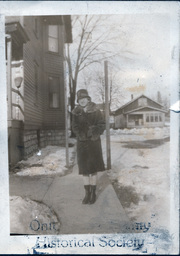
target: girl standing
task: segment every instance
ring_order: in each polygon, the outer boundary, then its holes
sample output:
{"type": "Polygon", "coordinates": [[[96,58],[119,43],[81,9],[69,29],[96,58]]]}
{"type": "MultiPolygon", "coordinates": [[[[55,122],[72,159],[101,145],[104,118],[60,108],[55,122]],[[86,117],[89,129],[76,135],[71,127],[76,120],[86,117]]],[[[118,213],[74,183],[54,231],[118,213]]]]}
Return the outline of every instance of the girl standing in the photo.
{"type": "Polygon", "coordinates": [[[87,90],[82,89],[77,92],[77,101],[79,105],[72,111],[73,116],[72,121],[72,127],[73,131],[76,135],[77,139],[77,158],[79,170],[79,174],[83,176],[85,192],[85,196],[82,202],[84,204],[93,204],[96,200],[96,188],[97,172],[105,170],[102,153],[101,142],[100,135],[104,132],[105,128],[105,124],[104,119],[100,111],[97,107],[95,103],[91,102],[91,99],[88,94],[87,90]]]}

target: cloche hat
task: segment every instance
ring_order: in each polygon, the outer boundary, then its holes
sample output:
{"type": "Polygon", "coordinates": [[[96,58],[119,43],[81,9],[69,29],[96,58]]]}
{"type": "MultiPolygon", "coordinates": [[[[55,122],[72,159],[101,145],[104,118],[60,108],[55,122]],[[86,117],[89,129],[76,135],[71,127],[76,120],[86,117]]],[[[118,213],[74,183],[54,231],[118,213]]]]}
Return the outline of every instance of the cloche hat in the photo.
{"type": "Polygon", "coordinates": [[[85,98],[89,98],[87,99],[91,100],[91,98],[88,94],[87,90],[85,89],[79,89],[81,90],[77,91],[77,103],[80,99],[85,98]]]}

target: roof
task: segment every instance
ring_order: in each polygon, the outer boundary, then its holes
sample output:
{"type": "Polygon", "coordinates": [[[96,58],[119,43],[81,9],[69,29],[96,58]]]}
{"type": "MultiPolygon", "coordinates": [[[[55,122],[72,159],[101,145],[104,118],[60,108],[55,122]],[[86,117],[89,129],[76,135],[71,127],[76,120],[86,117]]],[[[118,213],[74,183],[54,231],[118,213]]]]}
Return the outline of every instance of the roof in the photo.
{"type": "Polygon", "coordinates": [[[6,33],[7,34],[11,34],[12,37],[14,41],[17,45],[20,44],[27,43],[25,42],[29,41],[29,38],[27,34],[24,29],[19,22],[13,22],[11,23],[6,23],[5,29],[6,33]]]}
{"type": "Polygon", "coordinates": [[[130,111],[125,112],[124,114],[127,114],[141,110],[145,109],[143,108],[148,108],[154,110],[165,113],[167,113],[167,111],[163,109],[160,109],[149,106],[144,106],[136,109],[134,109],[130,111]]]}
{"type": "Polygon", "coordinates": [[[143,94],[139,96],[130,101],[119,108],[114,112],[121,110],[119,109],[122,109],[128,105],[132,103],[138,99],[142,97],[144,97],[154,102],[160,106],[163,107],[163,105],[156,101],[155,101],[143,94]]]}

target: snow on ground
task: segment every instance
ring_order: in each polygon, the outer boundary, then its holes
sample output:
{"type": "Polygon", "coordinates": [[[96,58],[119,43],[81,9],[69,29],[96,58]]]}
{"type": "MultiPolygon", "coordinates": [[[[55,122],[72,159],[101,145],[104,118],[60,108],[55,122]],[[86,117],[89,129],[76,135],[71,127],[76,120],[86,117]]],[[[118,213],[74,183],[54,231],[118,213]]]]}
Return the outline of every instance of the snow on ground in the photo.
{"type": "MultiPolygon", "coordinates": [[[[114,185],[117,194],[121,203],[130,219],[135,222],[151,222],[151,231],[161,227],[168,227],[169,221],[169,168],[169,142],[168,140],[170,127],[165,127],[163,128],[122,129],[116,130],[111,129],[111,157],[112,169],[107,172],[114,185]]],[[[57,174],[63,175],[67,172],[65,153],[65,148],[56,146],[48,146],[41,150],[41,154],[35,154],[27,160],[19,162],[16,168],[16,175],[28,176],[37,175],[46,175],[57,174]]],[[[75,153],[75,147],[70,147],[70,164],[73,164],[75,153]]],[[[106,163],[106,157],[105,134],[102,137],[102,144],[104,159],[106,163]]],[[[25,205],[23,199],[18,198],[19,202],[19,206],[25,205]]],[[[26,204],[30,204],[27,200],[26,204]]],[[[12,223],[16,223],[16,221],[12,221],[12,223]]]]}
{"type": "Polygon", "coordinates": [[[113,135],[128,135],[126,134],[133,135],[140,135],[147,139],[150,138],[160,138],[164,137],[169,136],[170,127],[166,127],[166,126],[162,128],[158,127],[154,128],[134,128],[130,129],[124,128],[126,129],[110,129],[110,134],[113,135]]]}
{"type": "MultiPolygon", "coordinates": [[[[163,128],[151,128],[135,129],[111,130],[111,144],[112,168],[108,173],[110,178],[116,186],[116,191],[121,202],[126,212],[131,220],[137,222],[151,222],[151,226],[154,230],[158,227],[168,227],[169,223],[169,176],[170,169],[169,168],[169,142],[167,138],[169,136],[169,127],[165,127],[163,128]]],[[[105,148],[104,150],[104,158],[105,156],[105,148]]],[[[103,139],[103,144],[106,142],[103,139]]]]}
{"type": "Polygon", "coordinates": [[[37,230],[38,231],[38,235],[42,233],[43,234],[58,234],[58,233],[60,229],[60,223],[53,211],[47,206],[41,203],[33,201],[28,198],[24,198],[17,196],[10,196],[10,218],[11,234],[37,234],[37,230]]]}
{"type": "MultiPolygon", "coordinates": [[[[49,175],[56,174],[63,175],[69,170],[66,166],[66,152],[65,147],[55,146],[48,146],[44,148],[42,148],[39,152],[34,154],[33,156],[28,158],[27,160],[23,160],[18,163],[15,167],[14,169],[16,173],[16,175],[23,176],[45,175],[49,175]]],[[[69,152],[70,166],[73,164],[75,151],[75,147],[69,147],[69,152]]],[[[71,139],[70,141],[73,146],[75,142],[75,141],[71,139]]]]}
{"type": "MultiPolygon", "coordinates": [[[[24,198],[17,196],[10,196],[10,219],[11,233],[26,234],[37,234],[37,230],[39,234],[58,234],[60,227],[60,223],[52,209],[40,202],[33,201],[28,198],[24,198]]],[[[31,157],[26,160],[23,160],[17,163],[17,164],[13,170],[15,175],[20,176],[25,176],[48,175],[63,175],[67,173],[68,169],[66,166],[66,152],[65,147],[55,146],[47,146],[37,153],[36,153],[31,157]]],[[[70,166],[72,166],[74,162],[75,152],[75,140],[71,139],[69,141],[70,148],[69,146],[69,158],[70,166]]]]}

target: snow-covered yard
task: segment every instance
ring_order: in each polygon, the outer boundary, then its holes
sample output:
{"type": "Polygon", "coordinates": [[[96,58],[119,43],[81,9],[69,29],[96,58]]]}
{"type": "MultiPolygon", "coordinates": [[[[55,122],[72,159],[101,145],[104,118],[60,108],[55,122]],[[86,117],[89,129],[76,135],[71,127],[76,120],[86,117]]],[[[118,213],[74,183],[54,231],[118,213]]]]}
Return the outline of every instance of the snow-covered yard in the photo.
{"type": "Polygon", "coordinates": [[[33,201],[28,198],[23,198],[19,196],[10,196],[10,216],[11,234],[37,234],[37,230],[39,235],[40,234],[55,234],[59,232],[60,228],[60,223],[52,209],[51,209],[47,206],[39,202],[37,202],[33,201]]]}
{"type": "MultiPolygon", "coordinates": [[[[140,222],[151,223],[151,227],[150,231],[162,228],[168,228],[169,222],[169,178],[170,174],[169,163],[169,126],[162,128],[153,128],[115,130],[111,129],[111,158],[112,168],[108,172],[109,177],[113,185],[122,205],[132,222],[140,222]]],[[[56,146],[48,146],[35,154],[27,160],[19,162],[14,170],[14,176],[19,176],[54,175],[64,175],[67,173],[65,148],[56,146]]],[[[41,219],[46,223],[51,220],[46,219],[45,215],[52,217],[52,213],[49,215],[50,209],[43,208],[44,206],[27,198],[10,197],[11,213],[11,223],[17,223],[22,228],[23,224],[19,217],[19,212],[30,212],[33,208],[33,214],[27,214],[29,221],[36,217],[36,212],[45,212],[41,219]]],[[[75,147],[69,147],[70,157],[70,164],[73,164],[75,157],[75,147]]],[[[102,144],[104,159],[106,159],[105,132],[102,136],[102,144]]],[[[74,139],[70,144],[76,144],[74,139]]],[[[41,214],[37,214],[39,217],[41,214]]]]}
{"type": "Polygon", "coordinates": [[[108,174],[114,185],[114,187],[123,206],[130,219],[135,222],[151,222],[151,228],[154,230],[161,227],[169,227],[169,179],[170,174],[169,163],[169,127],[165,127],[163,128],[151,128],[137,129],[111,130],[111,145],[112,167],[108,174]]]}
{"type": "MultiPolygon", "coordinates": [[[[32,200],[22,194],[22,196],[10,196],[10,219],[11,233],[26,234],[38,234],[54,234],[58,234],[60,229],[60,222],[57,217],[54,211],[49,207],[41,202],[32,200]]],[[[55,175],[62,176],[68,173],[69,169],[66,165],[66,152],[64,147],[56,146],[47,146],[40,151],[36,153],[31,157],[26,160],[23,160],[17,163],[12,172],[11,175],[22,177],[50,176],[57,177],[55,175]]],[[[75,144],[76,140],[70,138],[69,143],[72,147],[69,147],[69,163],[71,167],[74,164],[75,154],[75,144]]]]}
{"type": "MultiPolygon", "coordinates": [[[[31,157],[26,160],[21,161],[15,166],[14,170],[16,174],[16,175],[23,176],[47,175],[63,175],[68,171],[68,167],[66,167],[66,152],[64,147],[56,146],[48,146],[44,148],[43,148],[37,153],[36,153],[31,157]]],[[[70,166],[73,165],[75,154],[75,147],[72,145],[76,144],[74,139],[70,139],[70,143],[73,147],[69,147],[69,162],[70,166]]]]}

